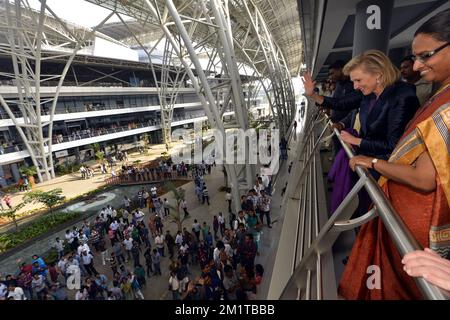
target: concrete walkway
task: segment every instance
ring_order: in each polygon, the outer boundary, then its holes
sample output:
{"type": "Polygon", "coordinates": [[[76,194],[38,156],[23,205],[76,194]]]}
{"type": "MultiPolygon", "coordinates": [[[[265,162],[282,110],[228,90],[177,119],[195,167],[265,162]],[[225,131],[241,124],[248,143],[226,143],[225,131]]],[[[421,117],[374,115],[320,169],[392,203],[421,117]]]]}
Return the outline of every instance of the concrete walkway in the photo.
{"type": "MultiPolygon", "coordinates": [[[[190,230],[195,218],[201,224],[205,221],[212,228],[213,215],[223,212],[227,226],[229,222],[228,211],[228,205],[225,199],[225,193],[218,190],[225,184],[221,166],[213,167],[211,175],[205,175],[205,181],[210,192],[210,205],[199,203],[194,191],[194,182],[190,182],[184,185],[185,193],[190,217],[183,221],[183,226],[190,230]]],[[[261,255],[256,257],[255,263],[261,263],[266,270],[263,281],[259,288],[257,297],[264,300],[267,296],[267,292],[276,251],[278,250],[278,242],[282,225],[282,217],[279,210],[282,199],[280,195],[282,187],[288,178],[287,167],[284,162],[280,169],[280,174],[276,181],[272,204],[272,218],[275,226],[271,229],[264,226],[261,238],[261,255]]],[[[95,189],[104,184],[104,176],[97,176],[89,180],[81,180],[78,175],[72,176],[68,175],[40,185],[39,189],[48,190],[58,187],[62,188],[65,195],[69,198],[95,189]]],[[[142,290],[145,299],[171,299],[171,295],[167,289],[169,276],[168,266],[172,263],[167,256],[161,261],[162,276],[153,276],[147,279],[147,287],[142,290]]],[[[41,254],[49,248],[51,240],[64,231],[52,235],[27,249],[17,253],[5,261],[0,261],[0,273],[13,273],[16,268],[18,259],[29,262],[32,254],[41,254]]],[[[94,264],[97,271],[107,276],[110,281],[112,278],[112,272],[108,264],[103,267],[99,254],[95,254],[94,264]]],[[[117,201],[121,201],[124,194],[130,192],[137,192],[139,186],[133,186],[136,190],[113,192],[109,191],[104,193],[113,194],[117,199],[110,198],[109,203],[116,207],[117,201]]],[[[178,226],[167,218],[164,222],[164,233],[169,229],[174,236],[178,226]]],[[[190,279],[193,280],[200,275],[200,269],[198,265],[190,266],[190,279]]],[[[161,155],[164,150],[164,145],[152,146],[153,159],[161,155]]],[[[160,196],[168,199],[172,206],[176,203],[171,193],[160,196]]],[[[129,156],[130,163],[138,159],[144,161],[152,160],[152,157],[139,157],[133,158],[129,156]]],[[[146,208],[144,212],[146,216],[144,221],[147,225],[150,214],[146,208]]],[[[128,271],[133,271],[133,266],[131,261],[127,263],[128,271]]],[[[75,291],[69,291],[69,297],[74,298],[75,291]]],[[[143,254],[140,258],[141,265],[145,266],[143,254]]],[[[111,247],[107,240],[107,246],[110,253],[111,247]]],[[[150,241],[154,246],[154,239],[150,241]]],[[[75,224],[80,227],[81,223],[75,224]]]]}
{"type": "MultiPolygon", "coordinates": [[[[98,163],[94,161],[91,161],[84,164],[90,167],[95,167],[95,172],[94,177],[87,179],[81,179],[81,174],[78,172],[61,176],[51,180],[36,184],[33,188],[33,190],[37,190],[48,191],[57,188],[61,188],[63,192],[62,193],[66,198],[68,200],[97,189],[102,186],[106,185],[105,180],[111,176],[111,174],[102,174],[98,167],[98,163]]],[[[137,152],[128,155],[128,163],[131,164],[135,161],[147,162],[156,159],[161,156],[166,149],[164,144],[159,144],[149,146],[148,154],[140,154],[137,152]]],[[[44,208],[43,204],[35,203],[27,203],[22,209],[18,211],[18,216],[28,211],[44,208]]],[[[12,205],[14,206],[22,202],[26,192],[22,191],[12,195],[12,205]]],[[[174,142],[172,145],[171,151],[183,146],[181,142],[174,142]]],[[[0,225],[7,224],[11,223],[8,219],[4,218],[0,220],[0,225]]],[[[116,171],[124,162],[119,162],[115,165],[116,171]]],[[[109,173],[111,169],[108,167],[109,173]]]]}

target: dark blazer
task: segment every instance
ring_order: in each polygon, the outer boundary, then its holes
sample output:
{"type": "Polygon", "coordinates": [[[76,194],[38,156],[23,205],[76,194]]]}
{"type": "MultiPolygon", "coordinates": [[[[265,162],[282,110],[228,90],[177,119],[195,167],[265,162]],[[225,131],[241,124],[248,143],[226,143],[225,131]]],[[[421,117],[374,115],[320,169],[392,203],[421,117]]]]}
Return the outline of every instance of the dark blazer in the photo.
{"type": "MultiPolygon", "coordinates": [[[[369,113],[369,101],[375,98],[374,94],[363,97],[360,104],[359,115],[361,124],[360,137],[362,141],[359,148],[359,154],[376,157],[382,159],[388,159],[400,138],[404,132],[406,126],[420,106],[419,101],[416,95],[414,86],[404,82],[399,81],[384,90],[369,113]]],[[[356,109],[341,121],[346,128],[353,127],[356,117],[356,109]]]]}
{"type": "MultiPolygon", "coordinates": [[[[365,97],[359,90],[357,91],[353,90],[348,92],[344,96],[338,97],[324,97],[324,100],[321,106],[327,108],[337,111],[349,111],[357,109],[360,107],[362,99],[365,97]]],[[[337,122],[336,120],[332,122],[337,122]]]]}
{"type": "MultiPolygon", "coordinates": [[[[353,87],[353,82],[347,79],[339,81],[338,81],[336,85],[336,88],[331,99],[339,99],[349,95],[355,92],[354,88],[353,87]]],[[[344,118],[348,115],[350,111],[348,110],[342,110],[332,109],[331,112],[331,120],[334,122],[338,122],[344,118]]],[[[327,102],[324,101],[325,105],[327,102]]]]}

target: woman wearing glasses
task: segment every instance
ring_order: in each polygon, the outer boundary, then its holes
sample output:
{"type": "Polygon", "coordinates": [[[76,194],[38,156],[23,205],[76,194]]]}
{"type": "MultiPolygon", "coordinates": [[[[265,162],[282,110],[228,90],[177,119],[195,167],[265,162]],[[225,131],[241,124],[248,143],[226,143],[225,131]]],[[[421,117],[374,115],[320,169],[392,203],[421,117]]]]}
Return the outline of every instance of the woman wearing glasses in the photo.
{"type": "Polygon", "coordinates": [[[416,31],[412,45],[413,53],[415,57],[414,70],[418,71],[425,80],[440,84],[440,88],[436,94],[416,112],[388,161],[364,156],[356,156],[350,160],[350,165],[353,170],[358,166],[374,169],[383,176],[378,180],[384,192],[399,215],[410,231],[422,246],[433,250],[434,254],[431,260],[420,256],[432,256],[429,250],[419,254],[407,255],[403,261],[405,269],[402,264],[402,259],[379,218],[373,220],[362,227],[359,233],[340,283],[340,294],[348,299],[421,299],[422,296],[412,277],[423,276],[431,282],[444,288],[442,279],[450,279],[450,264],[443,259],[450,256],[450,93],[450,9],[438,14],[430,19],[416,31]],[[366,283],[369,276],[366,269],[374,264],[381,269],[381,288],[369,290],[366,283]]]}

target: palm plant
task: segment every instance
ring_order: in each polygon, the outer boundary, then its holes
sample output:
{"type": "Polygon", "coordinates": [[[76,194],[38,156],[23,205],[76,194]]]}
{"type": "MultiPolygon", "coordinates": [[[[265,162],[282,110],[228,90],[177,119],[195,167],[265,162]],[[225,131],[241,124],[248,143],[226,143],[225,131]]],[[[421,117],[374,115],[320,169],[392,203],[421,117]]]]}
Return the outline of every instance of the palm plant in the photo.
{"type": "Polygon", "coordinates": [[[172,182],[166,182],[165,185],[166,190],[167,190],[171,191],[177,203],[177,207],[176,208],[172,206],[168,206],[171,213],[170,216],[172,220],[171,222],[177,223],[178,231],[182,231],[182,223],[184,220],[184,218],[182,218],[181,207],[181,203],[185,198],[185,190],[180,187],[178,190],[172,182]]]}

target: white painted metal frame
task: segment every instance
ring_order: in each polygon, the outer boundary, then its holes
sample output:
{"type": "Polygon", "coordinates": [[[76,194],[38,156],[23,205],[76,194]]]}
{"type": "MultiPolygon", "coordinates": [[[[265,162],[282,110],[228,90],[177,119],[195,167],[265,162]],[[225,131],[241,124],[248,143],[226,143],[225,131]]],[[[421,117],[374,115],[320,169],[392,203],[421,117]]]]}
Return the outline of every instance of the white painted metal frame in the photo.
{"type": "Polygon", "coordinates": [[[11,56],[14,72],[13,74],[2,72],[0,74],[13,80],[18,90],[18,98],[14,100],[5,100],[0,94],[0,103],[12,120],[30,155],[33,163],[36,167],[39,181],[48,180],[55,177],[52,153],[52,137],[53,119],[57,101],[61,87],[70,65],[76,54],[81,48],[90,44],[90,39],[95,33],[97,28],[103,25],[113,14],[112,11],[94,30],[85,30],[77,34],[68,28],[64,22],[48,7],[45,0],[41,0],[40,10],[36,11],[30,8],[28,1],[20,0],[15,0],[13,4],[8,1],[2,2],[3,7],[0,12],[0,36],[6,38],[9,45],[4,44],[0,45],[0,52],[11,56]],[[53,58],[63,58],[67,61],[61,75],[49,75],[41,73],[41,62],[53,58]],[[40,89],[43,82],[58,79],[58,84],[53,97],[42,99],[40,93],[40,89]],[[41,110],[45,103],[51,103],[50,112],[50,119],[47,123],[41,120],[41,110]],[[25,122],[20,124],[11,109],[14,104],[18,107],[25,122]],[[48,18],[46,10],[52,15],[52,21],[56,21],[61,28],[47,25],[48,18]],[[60,51],[47,51],[46,48],[58,46],[60,51]]]}

